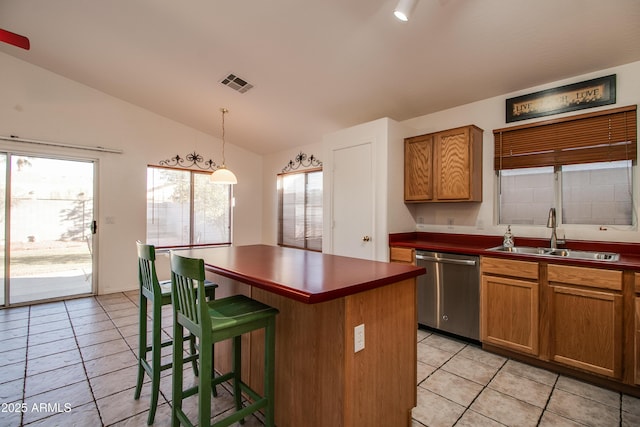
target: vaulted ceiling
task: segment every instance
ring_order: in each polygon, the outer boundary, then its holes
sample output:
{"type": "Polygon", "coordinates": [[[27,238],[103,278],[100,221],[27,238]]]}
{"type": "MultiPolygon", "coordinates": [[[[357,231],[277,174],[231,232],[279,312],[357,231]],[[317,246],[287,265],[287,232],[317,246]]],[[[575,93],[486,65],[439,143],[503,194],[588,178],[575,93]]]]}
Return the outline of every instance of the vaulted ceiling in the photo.
{"type": "Polygon", "coordinates": [[[640,0],[420,0],[409,22],[399,22],[392,15],[396,0],[0,0],[0,28],[28,36],[32,44],[29,52],[0,42],[3,52],[202,131],[220,137],[220,106],[231,110],[226,119],[226,141],[257,153],[268,153],[320,141],[325,133],[383,117],[404,120],[447,108],[602,69],[640,60],[640,0]],[[220,83],[230,72],[254,86],[243,94],[220,83]]]}

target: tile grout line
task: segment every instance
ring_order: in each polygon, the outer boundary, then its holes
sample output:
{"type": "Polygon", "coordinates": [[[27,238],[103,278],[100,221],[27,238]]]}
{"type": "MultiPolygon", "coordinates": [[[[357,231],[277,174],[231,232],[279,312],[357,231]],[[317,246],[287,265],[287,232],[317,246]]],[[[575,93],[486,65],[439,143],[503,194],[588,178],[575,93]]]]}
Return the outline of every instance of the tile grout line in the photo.
{"type": "MultiPolygon", "coordinates": [[[[505,360],[492,376],[472,400],[466,408],[460,417],[455,421],[454,425],[457,424],[467,411],[469,411],[474,402],[477,400],[484,390],[488,388],[488,386],[491,382],[498,374],[502,370],[506,364],[510,359],[505,357],[505,360]]],[[[483,414],[479,414],[498,423],[503,424],[498,421],[483,414]]],[[[478,362],[481,363],[483,362],[478,362]]]]}
{"type": "Polygon", "coordinates": [[[77,337],[73,322],[71,321],[71,317],[69,313],[69,309],[65,301],[65,309],[67,313],[73,334],[74,340],[76,344],[81,361],[87,384],[89,388],[94,405],[98,414],[98,416],[103,427],[104,427],[104,422],[97,403],[91,382],[89,379],[85,364],[84,357],[83,357],[77,337]]]}
{"type": "MultiPolygon", "coordinates": [[[[542,419],[547,411],[548,406],[551,400],[553,394],[556,388],[557,383],[560,377],[560,375],[556,375],[556,376],[555,380],[548,397],[546,401],[542,411],[538,419],[538,421],[536,425],[539,426],[542,421],[542,419]]],[[[573,421],[577,422],[578,421],[572,420],[573,421]]]]}
{"type": "MultiPolygon", "coordinates": [[[[132,352],[133,352],[136,359],[136,367],[137,367],[139,355],[137,351],[130,346],[125,337],[122,333],[120,329],[115,323],[112,318],[109,310],[103,305],[101,301],[96,298],[96,300],[107,316],[120,336],[127,345],[132,352]]],[[[134,414],[122,420],[117,421],[116,424],[133,418],[145,412],[140,412],[142,413],[134,414]]],[[[120,292],[123,296],[134,304],[139,309],[139,305],[136,305],[135,301],[131,300],[125,292],[120,292]]],[[[146,316],[147,320],[150,318],[147,311],[146,316]]],[[[98,410],[101,419],[102,421],[102,417],[100,412],[98,408],[98,410]]],[[[160,390],[160,393],[164,396],[164,395],[160,390]]],[[[105,426],[103,421],[103,427],[105,426]]],[[[146,372],[144,375],[146,376],[146,372]]],[[[97,401],[96,404],[97,407],[97,401]]]]}
{"type": "MultiPolygon", "coordinates": [[[[473,403],[479,396],[493,379],[506,363],[509,359],[507,358],[497,370],[491,378],[478,394],[474,398],[465,408],[461,415],[457,418],[453,425],[457,424],[464,415],[469,409],[473,403]]],[[[464,346],[454,353],[444,362],[435,370],[431,373],[422,381],[417,385],[419,386],[432,376],[436,372],[442,369],[443,366],[470,345],[469,343],[465,343],[464,346]]],[[[434,335],[438,336],[442,335],[432,333],[421,340],[419,342],[426,340],[430,336],[434,335]]],[[[438,395],[442,398],[452,402],[452,403],[460,404],[451,400],[444,396],[438,395]]],[[[467,379],[458,375],[454,373],[449,373],[456,376],[460,378],[467,379]]],[[[412,418],[412,420],[418,421],[423,425],[420,421],[416,420],[412,418]]],[[[491,420],[498,422],[497,420],[491,420]]],[[[464,355],[460,357],[465,357],[464,355]]],[[[471,379],[470,381],[474,382],[471,379]]],[[[490,419],[492,418],[486,417],[490,419]]],[[[478,362],[481,363],[483,362],[478,362]]],[[[447,372],[449,371],[444,371],[447,372]]]]}
{"type": "MultiPolygon", "coordinates": [[[[23,376],[22,399],[21,403],[26,404],[26,388],[27,374],[29,359],[28,355],[29,353],[30,325],[31,327],[31,313],[33,307],[29,306],[27,321],[27,332],[25,354],[25,364],[23,376]]],[[[20,420],[20,426],[22,426],[24,422],[24,415],[25,411],[21,411],[20,420]]]]}
{"type": "Polygon", "coordinates": [[[619,395],[619,426],[622,427],[623,425],[623,417],[622,402],[623,396],[621,392],[619,395]]]}

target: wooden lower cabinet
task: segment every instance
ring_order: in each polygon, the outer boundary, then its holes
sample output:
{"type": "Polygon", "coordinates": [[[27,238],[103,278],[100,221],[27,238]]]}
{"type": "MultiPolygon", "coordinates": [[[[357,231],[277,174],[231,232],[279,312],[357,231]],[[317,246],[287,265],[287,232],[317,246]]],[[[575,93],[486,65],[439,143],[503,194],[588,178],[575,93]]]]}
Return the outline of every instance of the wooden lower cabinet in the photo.
{"type": "Polygon", "coordinates": [[[549,344],[551,360],[558,363],[613,378],[622,379],[623,319],[622,272],[618,271],[558,265],[548,265],[550,319],[549,344]]]}
{"type": "Polygon", "coordinates": [[[414,264],[415,266],[415,249],[411,248],[401,247],[395,247],[391,246],[390,249],[390,262],[396,262],[414,264]]]}
{"type": "Polygon", "coordinates": [[[635,316],[634,329],[635,333],[634,348],[634,357],[635,365],[634,369],[635,377],[635,383],[640,385],[640,273],[634,273],[635,291],[635,316]]]}
{"type": "Polygon", "coordinates": [[[640,296],[635,298],[635,383],[640,385],[640,296]]]}
{"type": "Polygon", "coordinates": [[[488,343],[523,353],[536,356],[539,354],[538,336],[539,314],[538,263],[482,257],[481,262],[481,339],[484,343],[488,343]]]}

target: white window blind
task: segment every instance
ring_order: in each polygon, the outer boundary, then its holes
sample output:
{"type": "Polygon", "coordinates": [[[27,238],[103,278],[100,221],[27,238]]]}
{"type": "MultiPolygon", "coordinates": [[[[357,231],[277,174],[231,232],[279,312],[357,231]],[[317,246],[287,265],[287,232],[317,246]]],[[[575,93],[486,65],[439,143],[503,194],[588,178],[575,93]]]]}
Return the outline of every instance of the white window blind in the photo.
{"type": "Polygon", "coordinates": [[[294,247],[318,251],[322,251],[322,170],[313,169],[305,171],[278,175],[279,214],[278,223],[278,245],[294,247]]]}

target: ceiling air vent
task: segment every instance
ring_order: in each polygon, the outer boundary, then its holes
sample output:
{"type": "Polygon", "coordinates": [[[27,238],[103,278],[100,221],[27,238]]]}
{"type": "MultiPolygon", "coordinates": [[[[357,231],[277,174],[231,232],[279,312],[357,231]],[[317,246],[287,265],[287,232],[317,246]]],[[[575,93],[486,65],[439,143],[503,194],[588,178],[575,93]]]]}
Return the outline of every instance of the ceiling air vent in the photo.
{"type": "Polygon", "coordinates": [[[219,82],[241,93],[245,93],[246,92],[253,87],[253,85],[233,74],[228,75],[219,82]]]}

